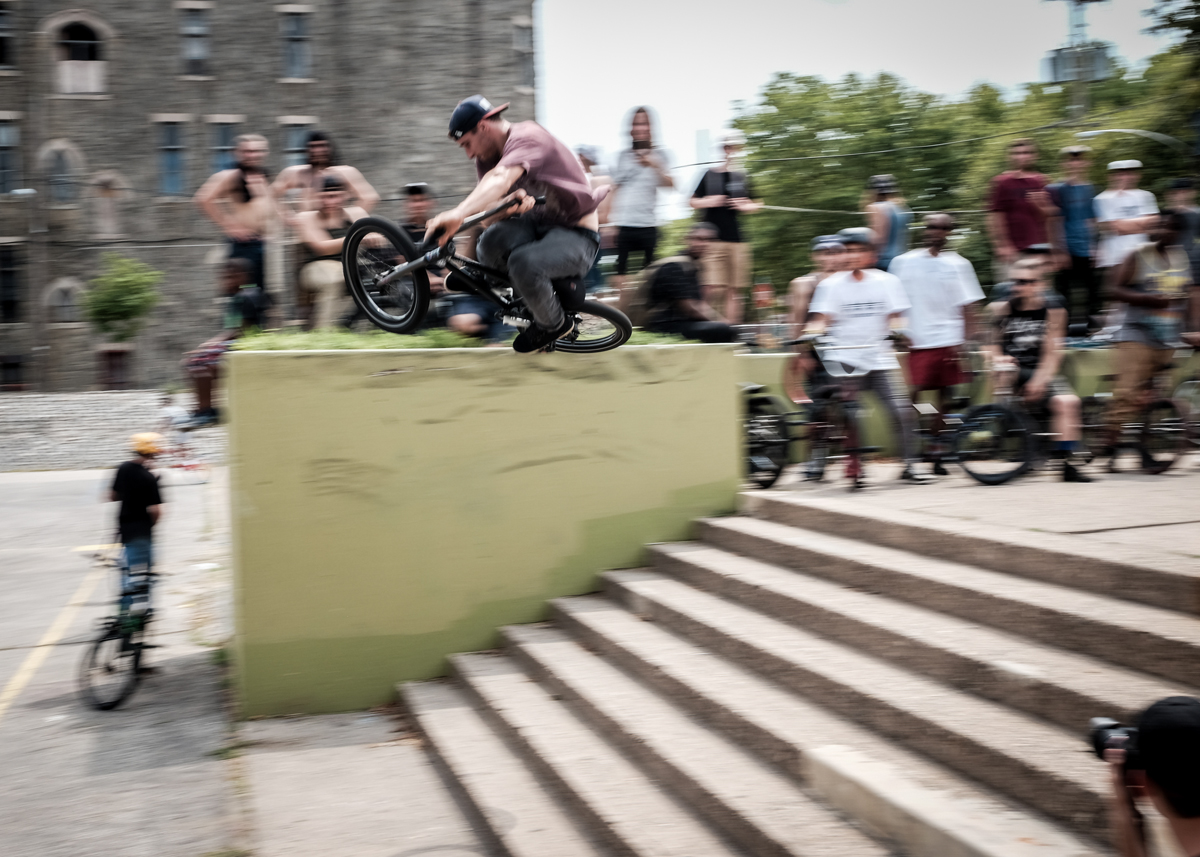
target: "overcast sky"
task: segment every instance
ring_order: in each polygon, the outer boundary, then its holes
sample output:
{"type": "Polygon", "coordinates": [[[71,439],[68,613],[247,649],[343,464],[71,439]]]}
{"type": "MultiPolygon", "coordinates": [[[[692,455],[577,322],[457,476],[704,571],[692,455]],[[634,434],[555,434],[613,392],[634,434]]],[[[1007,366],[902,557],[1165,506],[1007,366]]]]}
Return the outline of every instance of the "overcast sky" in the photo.
{"type": "MultiPolygon", "coordinates": [[[[710,130],[714,140],[734,115],[734,101],[753,102],[774,73],[783,71],[834,79],[853,71],[867,76],[887,70],[920,89],[950,96],[962,95],[978,81],[988,81],[1014,93],[1022,83],[1039,79],[1044,53],[1067,43],[1068,7],[1062,0],[704,0],[534,0],[538,41],[538,120],[568,144],[597,144],[611,157],[629,142],[623,118],[632,106],[648,103],[658,111],[661,142],[673,153],[677,164],[709,159],[696,151],[697,131],[710,130]]],[[[1168,45],[1166,40],[1141,33],[1149,21],[1140,13],[1152,0],[1110,0],[1087,5],[1089,36],[1114,43],[1120,57],[1136,65],[1168,45]]]]}

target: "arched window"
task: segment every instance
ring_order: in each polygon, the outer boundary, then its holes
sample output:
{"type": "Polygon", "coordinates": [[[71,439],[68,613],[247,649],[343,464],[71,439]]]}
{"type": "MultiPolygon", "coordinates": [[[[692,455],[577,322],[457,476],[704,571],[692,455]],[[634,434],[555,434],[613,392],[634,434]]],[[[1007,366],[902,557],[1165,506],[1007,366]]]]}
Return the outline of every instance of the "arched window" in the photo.
{"type": "Polygon", "coordinates": [[[93,62],[102,60],[102,48],[100,40],[94,29],[86,24],[79,22],[74,22],[62,28],[59,41],[62,59],[70,61],[93,62]]]}
{"type": "Polygon", "coordinates": [[[51,202],[57,204],[69,204],[74,202],[77,196],[74,172],[68,154],[65,150],[58,149],[52,153],[48,181],[51,202]]]}
{"type": "Polygon", "coordinates": [[[47,311],[47,320],[52,323],[79,323],[82,319],[80,304],[84,290],[81,281],[71,277],[65,277],[54,281],[47,289],[44,300],[47,311]]]}
{"type": "Polygon", "coordinates": [[[106,25],[90,16],[80,19],[85,13],[73,12],[70,18],[52,30],[56,50],[58,91],[63,94],[99,94],[106,92],[107,43],[110,33],[106,25]]]}

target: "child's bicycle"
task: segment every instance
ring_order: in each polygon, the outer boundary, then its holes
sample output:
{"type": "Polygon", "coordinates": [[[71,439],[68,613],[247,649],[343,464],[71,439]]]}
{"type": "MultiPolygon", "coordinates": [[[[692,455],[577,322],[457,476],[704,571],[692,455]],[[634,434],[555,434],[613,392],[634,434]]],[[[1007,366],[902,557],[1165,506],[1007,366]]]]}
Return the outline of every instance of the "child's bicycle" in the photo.
{"type": "Polygon", "coordinates": [[[81,695],[90,706],[100,710],[110,710],[117,707],[133,693],[141,676],[143,651],[156,647],[145,642],[148,628],[152,620],[151,594],[156,575],[147,568],[127,569],[123,567],[123,551],[94,555],[96,562],[119,573],[120,587],[116,613],[100,621],[98,633],[88,648],[80,668],[79,683],[81,695]]]}
{"type": "MultiPolygon", "coordinates": [[[[355,221],[345,236],[342,259],[345,279],[356,304],[375,325],[388,332],[404,335],[418,328],[428,311],[430,295],[428,268],[449,268],[445,281],[447,290],[473,294],[498,306],[505,324],[523,330],[534,322],[522,298],[517,295],[507,275],[456,253],[453,239],[442,248],[417,247],[405,232],[384,218],[369,217],[355,221]]],[[[587,271],[577,276],[552,281],[565,312],[576,320],[575,332],[544,349],[578,353],[591,353],[612,350],[629,340],[633,326],[622,312],[604,303],[587,300],[584,281],[587,271]]],[[[515,200],[466,219],[459,233],[511,208],[515,200]]]]}

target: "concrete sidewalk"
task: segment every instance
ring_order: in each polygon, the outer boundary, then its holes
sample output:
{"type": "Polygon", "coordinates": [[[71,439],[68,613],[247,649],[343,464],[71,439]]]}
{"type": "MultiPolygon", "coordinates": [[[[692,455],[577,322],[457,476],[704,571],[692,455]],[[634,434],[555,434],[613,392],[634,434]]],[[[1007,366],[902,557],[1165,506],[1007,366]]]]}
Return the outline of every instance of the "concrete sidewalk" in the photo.
{"type": "Polygon", "coordinates": [[[955,465],[949,465],[950,475],[930,484],[916,485],[898,482],[899,466],[891,463],[867,463],[868,488],[851,496],[839,466],[832,467],[825,483],[803,483],[797,466],[791,467],[774,489],[814,497],[845,497],[867,509],[886,509],[1072,536],[1088,542],[1123,545],[1144,550],[1147,554],[1166,553],[1200,560],[1200,513],[1196,501],[1200,496],[1200,457],[1191,454],[1164,475],[1152,476],[1134,472],[1110,474],[1092,465],[1086,471],[1097,480],[1088,484],[1062,483],[1054,471],[1033,473],[1001,486],[982,486],[955,465]]]}

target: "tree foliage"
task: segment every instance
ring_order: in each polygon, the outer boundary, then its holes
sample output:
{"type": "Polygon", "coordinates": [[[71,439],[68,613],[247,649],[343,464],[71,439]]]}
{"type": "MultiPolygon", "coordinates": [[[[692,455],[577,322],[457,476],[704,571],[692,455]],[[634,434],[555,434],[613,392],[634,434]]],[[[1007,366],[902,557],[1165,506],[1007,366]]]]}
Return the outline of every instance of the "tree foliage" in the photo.
{"type": "Polygon", "coordinates": [[[87,316],[97,330],[115,342],[124,342],[133,338],[142,327],[145,317],[159,301],[158,283],[163,279],[163,274],[138,261],[107,252],[103,259],[103,272],[92,281],[92,287],[84,297],[84,305],[87,316]]]}
{"type": "MultiPolygon", "coordinates": [[[[748,136],[748,166],[760,195],[768,205],[859,213],[868,176],[894,174],[909,205],[916,211],[960,211],[956,247],[973,262],[986,283],[990,278],[990,249],[982,227],[991,178],[1006,169],[1008,143],[1019,135],[1035,137],[1042,152],[1041,171],[1056,175],[1058,148],[1081,142],[1074,134],[1083,129],[1136,128],[1155,131],[1192,142],[1188,104],[1199,86],[1189,73],[1190,58],[1181,46],[1157,55],[1141,75],[1119,66],[1111,79],[1091,85],[1089,114],[1081,125],[1066,125],[1070,94],[1064,87],[1029,84],[1017,99],[1006,101],[1001,91],[988,84],[977,85],[964,98],[953,100],[923,92],[886,73],[867,79],[853,74],[833,83],[817,77],[780,74],[770,81],[755,104],[744,107],[735,124],[748,136]]],[[[808,247],[813,236],[864,223],[861,214],[766,211],[745,219],[754,249],[756,279],[773,282],[777,288],[810,269],[808,247]]],[[[1168,179],[1192,169],[1186,154],[1147,139],[1123,134],[1105,134],[1088,141],[1094,150],[1092,181],[1103,187],[1105,163],[1120,158],[1137,158],[1146,164],[1143,186],[1159,192],[1168,179]]]]}
{"type": "Polygon", "coordinates": [[[1183,36],[1183,45],[1194,57],[1200,53],[1200,0],[1155,0],[1153,7],[1143,12],[1152,19],[1153,23],[1147,30],[1153,33],[1164,33],[1183,36]]]}

